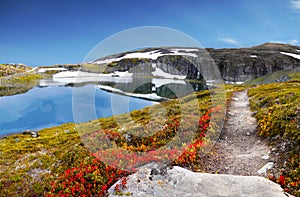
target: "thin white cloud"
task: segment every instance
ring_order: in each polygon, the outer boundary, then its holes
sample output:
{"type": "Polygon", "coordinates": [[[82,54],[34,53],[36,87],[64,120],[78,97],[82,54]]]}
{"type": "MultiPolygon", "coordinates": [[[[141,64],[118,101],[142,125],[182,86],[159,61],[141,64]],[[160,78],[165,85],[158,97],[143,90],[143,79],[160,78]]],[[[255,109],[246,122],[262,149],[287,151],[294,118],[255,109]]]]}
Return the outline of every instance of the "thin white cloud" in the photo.
{"type": "Polygon", "coordinates": [[[296,10],[300,10],[300,0],[291,0],[290,3],[292,8],[296,10]]]}
{"type": "Polygon", "coordinates": [[[291,40],[288,42],[292,45],[294,45],[298,44],[298,40],[294,39],[292,40],[291,40]]]}
{"type": "Polygon", "coordinates": [[[283,44],[287,44],[287,42],[278,40],[272,40],[269,42],[274,43],[283,44]]]}
{"type": "Polygon", "coordinates": [[[240,43],[233,38],[225,37],[219,37],[219,40],[226,43],[234,45],[240,45],[240,43]]]}
{"type": "Polygon", "coordinates": [[[297,39],[294,39],[286,41],[274,40],[269,41],[273,43],[285,44],[289,44],[294,45],[298,44],[298,40],[297,39]]]}

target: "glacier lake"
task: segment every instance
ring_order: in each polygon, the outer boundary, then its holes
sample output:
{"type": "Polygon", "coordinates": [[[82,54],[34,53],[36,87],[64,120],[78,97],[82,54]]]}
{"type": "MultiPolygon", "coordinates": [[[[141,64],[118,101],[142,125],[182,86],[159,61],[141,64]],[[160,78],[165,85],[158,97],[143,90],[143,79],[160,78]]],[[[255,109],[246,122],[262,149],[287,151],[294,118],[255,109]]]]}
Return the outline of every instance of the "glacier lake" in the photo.
{"type": "Polygon", "coordinates": [[[165,79],[159,79],[131,78],[119,80],[115,78],[108,78],[102,81],[87,78],[75,81],[66,78],[58,80],[52,79],[40,80],[38,85],[24,93],[10,96],[4,96],[0,97],[0,136],[4,136],[8,134],[23,132],[25,130],[37,130],[58,125],[69,122],[74,122],[76,123],[85,122],[99,118],[122,114],[150,106],[164,100],[180,97],[206,88],[200,83],[189,83],[183,80],[165,79]]]}
{"type": "MultiPolygon", "coordinates": [[[[88,84],[80,87],[60,86],[36,87],[25,93],[9,96],[0,97],[0,136],[1,136],[13,133],[18,133],[27,130],[37,130],[58,125],[69,122],[74,122],[72,103],[73,88],[78,89],[81,93],[88,89],[94,88],[94,84],[88,84]]],[[[90,113],[81,112],[85,115],[80,118],[82,119],[75,121],[85,122],[96,118],[107,117],[118,114],[130,112],[130,111],[143,108],[154,104],[155,102],[138,98],[129,97],[124,95],[118,95],[103,90],[99,88],[95,88],[94,99],[94,103],[83,102],[83,104],[90,104],[94,106],[95,110],[93,117],[90,113]],[[112,110],[111,103],[113,95],[114,100],[119,99],[121,103],[125,100],[129,100],[122,109],[117,112],[112,110]]]]}

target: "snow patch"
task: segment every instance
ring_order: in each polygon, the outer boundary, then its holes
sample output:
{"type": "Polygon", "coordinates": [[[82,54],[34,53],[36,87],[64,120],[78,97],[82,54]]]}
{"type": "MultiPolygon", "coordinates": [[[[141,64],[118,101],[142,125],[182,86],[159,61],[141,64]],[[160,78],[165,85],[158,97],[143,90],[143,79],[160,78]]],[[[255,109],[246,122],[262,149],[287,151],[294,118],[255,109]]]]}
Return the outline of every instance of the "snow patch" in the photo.
{"type": "Polygon", "coordinates": [[[47,71],[65,71],[68,69],[64,68],[40,68],[38,71],[38,73],[45,73],[47,71]]]}
{"type": "Polygon", "coordinates": [[[300,52],[300,50],[297,50],[296,48],[296,52],[300,52]]]}
{"type": "Polygon", "coordinates": [[[38,67],[34,67],[33,69],[26,71],[26,73],[32,72],[38,69],[38,67]]]}
{"type": "Polygon", "coordinates": [[[130,73],[127,71],[124,72],[118,71],[113,72],[116,74],[111,74],[112,76],[116,75],[120,77],[132,77],[133,75],[133,73],[130,73]]]}
{"type": "Polygon", "coordinates": [[[132,77],[133,75],[133,73],[129,73],[128,71],[124,72],[119,72],[119,71],[112,73],[107,74],[97,73],[93,73],[78,71],[67,71],[65,72],[61,72],[53,75],[53,78],[81,78],[98,77],[113,77],[117,76],[122,77],[132,77]]]}
{"type": "Polygon", "coordinates": [[[175,78],[180,79],[184,79],[187,77],[184,75],[176,75],[170,74],[166,72],[165,72],[161,69],[156,67],[156,65],[154,64],[152,64],[152,68],[156,69],[152,72],[152,74],[153,76],[167,78],[175,79],[175,78]]]}
{"type": "Polygon", "coordinates": [[[174,52],[169,55],[181,55],[186,56],[197,57],[197,55],[193,53],[187,53],[190,52],[197,52],[200,50],[198,49],[171,49],[171,52],[174,52]],[[186,51],[184,52],[181,51],[186,51]]]}
{"type": "Polygon", "coordinates": [[[111,91],[115,93],[119,93],[129,96],[139,98],[141,98],[155,100],[161,100],[164,98],[162,97],[161,97],[154,93],[148,94],[143,94],[131,93],[125,92],[119,89],[108,86],[100,85],[98,85],[99,88],[103,90],[111,91]]]}
{"type": "Polygon", "coordinates": [[[156,88],[161,87],[159,86],[170,84],[172,83],[181,84],[185,85],[186,83],[185,81],[181,80],[165,79],[153,78],[152,80],[152,84],[154,84],[156,88]]]}
{"type": "Polygon", "coordinates": [[[214,80],[206,80],[205,83],[206,81],[206,85],[214,85],[216,81],[214,80]]]}
{"type": "Polygon", "coordinates": [[[258,58],[258,56],[256,55],[250,55],[250,57],[254,58],[258,58]]]}
{"type": "Polygon", "coordinates": [[[99,64],[107,64],[117,61],[121,60],[123,58],[113,58],[109,59],[99,60],[94,62],[92,61],[88,63],[99,64]]]}
{"type": "Polygon", "coordinates": [[[86,77],[95,77],[99,76],[99,74],[93,73],[84,72],[80,71],[68,71],[64,72],[61,72],[53,75],[53,78],[71,78],[86,77]]]}
{"type": "Polygon", "coordinates": [[[129,73],[128,71],[124,72],[118,72],[106,74],[98,73],[91,73],[79,71],[64,71],[66,72],[61,72],[53,75],[53,82],[60,84],[63,83],[67,84],[70,83],[75,83],[94,82],[118,82],[127,83],[132,82],[132,78],[133,73],[129,73]]]}
{"type": "Polygon", "coordinates": [[[66,85],[72,83],[77,84],[75,83],[80,83],[97,82],[111,82],[126,83],[130,83],[132,82],[132,78],[114,77],[86,77],[78,78],[73,77],[69,78],[53,78],[52,81],[43,81],[41,86],[61,85],[66,85]]]}
{"type": "Polygon", "coordinates": [[[197,48],[188,48],[184,49],[175,49],[178,50],[182,50],[188,52],[197,52],[200,50],[197,48]]]}
{"type": "Polygon", "coordinates": [[[59,81],[59,80],[57,81],[52,79],[49,79],[45,80],[39,80],[39,86],[43,87],[54,86],[64,86],[68,84],[69,83],[67,83],[64,81],[59,81]]]}
{"type": "Polygon", "coordinates": [[[145,58],[155,60],[159,57],[163,55],[165,55],[159,52],[158,54],[158,50],[154,50],[156,51],[144,52],[138,52],[126,54],[125,56],[121,57],[121,59],[132,58],[145,58]]]}
{"type": "Polygon", "coordinates": [[[290,53],[284,52],[280,52],[281,54],[293,57],[300,60],[300,55],[298,54],[290,53]]]}
{"type": "Polygon", "coordinates": [[[122,57],[118,58],[115,58],[100,60],[93,63],[98,64],[106,64],[111,63],[117,61],[119,61],[123,59],[134,58],[143,58],[155,60],[159,57],[165,55],[157,51],[156,49],[155,51],[145,52],[139,52],[129,53],[122,57]]]}
{"type": "Polygon", "coordinates": [[[137,52],[129,53],[125,55],[122,57],[116,58],[104,59],[93,62],[93,63],[98,64],[106,64],[111,63],[117,61],[119,61],[123,59],[138,58],[142,59],[143,58],[148,59],[155,60],[159,57],[166,55],[179,55],[186,56],[197,57],[197,55],[193,53],[187,53],[189,52],[196,51],[200,51],[197,49],[171,49],[170,53],[167,53],[167,54],[159,52],[159,50],[150,51],[146,52],[137,52]],[[178,52],[181,51],[186,51],[186,53],[182,52],[178,52]]]}
{"type": "Polygon", "coordinates": [[[238,84],[239,85],[245,83],[243,82],[235,82],[229,81],[225,81],[226,84],[238,84]]]}

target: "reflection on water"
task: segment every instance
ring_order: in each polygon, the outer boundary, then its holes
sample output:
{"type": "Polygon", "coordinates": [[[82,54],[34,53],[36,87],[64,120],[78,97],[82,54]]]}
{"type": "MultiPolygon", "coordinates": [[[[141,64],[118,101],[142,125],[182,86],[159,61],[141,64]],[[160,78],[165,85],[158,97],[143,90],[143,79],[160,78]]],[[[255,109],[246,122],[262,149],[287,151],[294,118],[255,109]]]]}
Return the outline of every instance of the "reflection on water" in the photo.
{"type": "Polygon", "coordinates": [[[136,77],[132,78],[128,78],[122,77],[118,78],[110,77],[100,78],[102,79],[92,77],[88,78],[59,78],[48,80],[41,80],[40,85],[41,86],[61,85],[75,87],[82,86],[88,84],[99,84],[100,89],[106,90],[117,93],[154,100],[163,100],[167,98],[172,99],[184,96],[189,94],[194,91],[198,91],[208,89],[207,85],[201,81],[188,82],[184,80],[175,79],[155,78],[140,78],[136,77]],[[152,96],[147,97],[148,94],[152,94],[152,96]]]}
{"type": "MultiPolygon", "coordinates": [[[[65,86],[52,86],[41,88],[36,87],[23,94],[11,96],[0,97],[0,135],[3,135],[15,132],[21,132],[27,129],[38,129],[57,125],[68,122],[73,122],[72,97],[73,87],[65,86]]],[[[96,115],[92,116],[86,116],[83,110],[83,115],[80,121],[88,121],[92,119],[111,116],[117,113],[112,113],[111,100],[112,93],[98,89],[96,85],[91,84],[89,85],[84,85],[80,87],[75,87],[84,90],[94,88],[95,101],[94,103],[82,102],[82,106],[92,105],[96,115]]],[[[144,100],[136,98],[129,98],[128,103],[124,103],[129,107],[125,109],[127,110],[119,111],[119,113],[126,113],[130,111],[152,105],[154,102],[144,100]]],[[[115,99],[125,100],[122,95],[115,95],[115,99]]]]}
{"type": "Polygon", "coordinates": [[[25,93],[12,96],[8,96],[0,97],[0,135],[16,132],[21,132],[27,129],[38,129],[57,125],[68,122],[74,122],[72,104],[72,96],[74,96],[73,87],[80,91],[79,98],[76,102],[80,101],[80,114],[79,119],[75,122],[83,122],[102,117],[106,117],[118,114],[127,113],[136,109],[140,109],[153,104],[153,100],[160,101],[169,98],[175,98],[184,96],[194,91],[204,90],[207,86],[197,82],[192,83],[182,80],[154,78],[116,78],[113,77],[101,80],[94,78],[88,78],[77,80],[73,78],[66,78],[43,80],[40,81],[39,86],[32,89],[25,93]],[[92,103],[86,96],[92,92],[94,98],[92,103]],[[112,99],[114,103],[112,108],[112,99]]]}

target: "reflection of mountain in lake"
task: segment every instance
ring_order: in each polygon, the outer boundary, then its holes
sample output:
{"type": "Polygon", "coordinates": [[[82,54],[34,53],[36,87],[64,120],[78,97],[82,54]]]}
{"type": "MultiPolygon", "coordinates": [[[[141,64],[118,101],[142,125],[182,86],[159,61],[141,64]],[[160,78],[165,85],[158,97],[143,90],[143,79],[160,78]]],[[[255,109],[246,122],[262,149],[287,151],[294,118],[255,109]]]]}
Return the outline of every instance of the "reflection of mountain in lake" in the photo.
{"type": "Polygon", "coordinates": [[[160,97],[172,98],[176,98],[184,96],[189,94],[193,92],[193,90],[189,87],[185,85],[179,84],[166,84],[168,85],[163,85],[157,88],[156,91],[157,95],[162,96],[160,97]]]}
{"type": "Polygon", "coordinates": [[[50,86],[55,85],[77,87],[84,86],[88,84],[99,84],[99,88],[110,92],[114,92],[119,94],[123,94],[153,100],[163,100],[167,98],[171,99],[181,97],[189,94],[195,91],[198,91],[208,89],[208,85],[203,81],[196,81],[190,82],[186,80],[174,79],[138,77],[127,78],[117,77],[112,77],[103,79],[94,78],[92,82],[89,77],[85,83],[83,78],[78,81],[75,79],[71,80],[71,78],[60,78],[59,82],[52,80],[42,80],[40,84],[43,84],[40,86],[50,86]]]}
{"type": "Polygon", "coordinates": [[[196,91],[207,89],[207,85],[206,85],[200,81],[198,82],[189,82],[185,80],[162,79],[160,78],[133,78],[131,83],[108,83],[98,82],[101,86],[100,88],[112,91],[122,92],[126,94],[133,93],[136,97],[139,94],[143,95],[150,94],[154,94],[160,97],[165,98],[170,98],[170,99],[182,97],[196,91]],[[111,87],[112,89],[105,88],[104,86],[111,87]]]}
{"type": "Polygon", "coordinates": [[[100,89],[94,84],[91,84],[73,88],[66,86],[53,86],[42,88],[34,88],[23,94],[4,97],[0,97],[0,136],[14,132],[21,132],[27,129],[39,129],[54,126],[68,122],[74,122],[74,104],[79,111],[80,117],[78,115],[75,123],[88,121],[103,117],[107,117],[118,114],[125,113],[152,105],[154,103],[142,99],[129,97],[120,95],[116,95],[100,89]],[[75,89],[79,94],[78,103],[74,103],[74,94],[75,89]],[[117,110],[112,110],[113,106],[117,110]],[[122,108],[118,108],[120,104],[122,108]]]}

